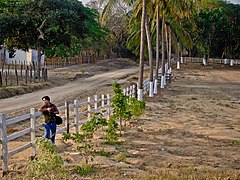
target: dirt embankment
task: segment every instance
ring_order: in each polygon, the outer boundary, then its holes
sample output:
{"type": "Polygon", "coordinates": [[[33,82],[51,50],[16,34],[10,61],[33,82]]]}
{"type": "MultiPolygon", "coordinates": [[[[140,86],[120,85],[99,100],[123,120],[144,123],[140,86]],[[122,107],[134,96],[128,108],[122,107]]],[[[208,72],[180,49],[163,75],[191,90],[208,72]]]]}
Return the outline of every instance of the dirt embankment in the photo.
{"type": "Polygon", "coordinates": [[[85,78],[90,77],[94,75],[119,69],[123,69],[135,66],[136,68],[137,64],[136,63],[128,59],[105,59],[107,60],[102,60],[89,64],[84,64],[67,67],[58,68],[49,70],[48,75],[49,77],[47,82],[43,82],[43,80],[42,79],[39,83],[37,79],[36,79],[35,83],[25,85],[4,87],[0,88],[0,99],[11,98],[9,97],[17,96],[28,93],[34,92],[39,90],[61,86],[69,82],[74,81],[80,78],[85,78]]]}

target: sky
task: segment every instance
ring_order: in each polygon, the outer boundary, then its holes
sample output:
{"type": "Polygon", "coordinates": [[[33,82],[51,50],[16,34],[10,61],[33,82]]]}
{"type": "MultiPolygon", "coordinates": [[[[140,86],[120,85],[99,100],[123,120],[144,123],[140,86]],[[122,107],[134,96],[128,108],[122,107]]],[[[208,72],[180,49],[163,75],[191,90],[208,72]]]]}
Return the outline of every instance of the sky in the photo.
{"type": "MultiPolygon", "coordinates": [[[[232,3],[236,4],[240,4],[240,0],[227,0],[230,1],[232,3]]],[[[81,1],[85,4],[89,2],[91,0],[79,0],[81,1]]]]}
{"type": "MultiPolygon", "coordinates": [[[[240,4],[240,0],[231,0],[229,1],[235,4],[240,4]]],[[[85,1],[86,1],[87,0],[85,0],[85,1]]]]}

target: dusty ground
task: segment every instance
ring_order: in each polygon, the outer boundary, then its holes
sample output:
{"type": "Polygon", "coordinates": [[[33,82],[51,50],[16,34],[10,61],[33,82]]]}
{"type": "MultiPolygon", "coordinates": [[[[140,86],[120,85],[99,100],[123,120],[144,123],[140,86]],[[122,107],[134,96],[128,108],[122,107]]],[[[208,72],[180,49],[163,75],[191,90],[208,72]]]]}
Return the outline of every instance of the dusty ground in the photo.
{"type": "MultiPolygon", "coordinates": [[[[82,177],[73,173],[69,175],[69,179],[167,179],[232,179],[236,180],[240,179],[240,116],[239,112],[240,106],[240,66],[231,68],[226,66],[217,65],[205,67],[199,64],[192,64],[188,63],[181,66],[181,70],[174,70],[174,82],[153,98],[145,98],[147,105],[145,112],[141,117],[132,119],[125,131],[120,139],[124,144],[112,146],[104,144],[100,132],[93,141],[95,145],[95,149],[103,149],[112,155],[108,157],[100,156],[95,156],[93,163],[97,168],[95,173],[86,177],[82,177]]],[[[70,142],[64,143],[58,135],[56,144],[60,154],[64,159],[67,166],[76,165],[81,165],[82,157],[76,151],[76,144],[70,142]]],[[[8,175],[7,179],[19,179],[23,176],[25,160],[30,153],[24,152],[12,158],[10,168],[13,171],[8,175]]]]}

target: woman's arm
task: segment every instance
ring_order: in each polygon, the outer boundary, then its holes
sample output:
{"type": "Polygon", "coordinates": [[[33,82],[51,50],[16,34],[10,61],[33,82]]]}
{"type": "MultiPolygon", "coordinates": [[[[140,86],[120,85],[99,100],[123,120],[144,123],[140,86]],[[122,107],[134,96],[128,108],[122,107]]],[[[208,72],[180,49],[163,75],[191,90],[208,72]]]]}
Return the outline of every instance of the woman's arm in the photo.
{"type": "Polygon", "coordinates": [[[56,114],[59,114],[59,111],[56,105],[54,103],[54,112],[52,113],[56,114]]]}
{"type": "Polygon", "coordinates": [[[40,112],[48,111],[49,110],[45,107],[47,106],[42,105],[44,106],[42,106],[37,110],[40,112]]]}

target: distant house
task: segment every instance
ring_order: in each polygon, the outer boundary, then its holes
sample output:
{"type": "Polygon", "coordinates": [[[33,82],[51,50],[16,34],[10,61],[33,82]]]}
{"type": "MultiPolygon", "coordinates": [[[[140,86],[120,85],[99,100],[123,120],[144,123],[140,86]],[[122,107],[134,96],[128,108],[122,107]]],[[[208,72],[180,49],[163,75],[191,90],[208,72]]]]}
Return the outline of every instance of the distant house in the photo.
{"type": "MultiPolygon", "coordinates": [[[[5,52],[5,63],[8,64],[16,63],[17,64],[24,64],[29,65],[34,63],[36,66],[37,62],[37,50],[33,49],[29,49],[29,51],[16,50],[14,53],[9,53],[9,52],[7,49],[5,52]]],[[[1,49],[0,50],[0,60],[3,61],[4,59],[4,52],[3,48],[1,49]]],[[[41,58],[41,65],[44,65],[44,53],[41,58]]]]}

